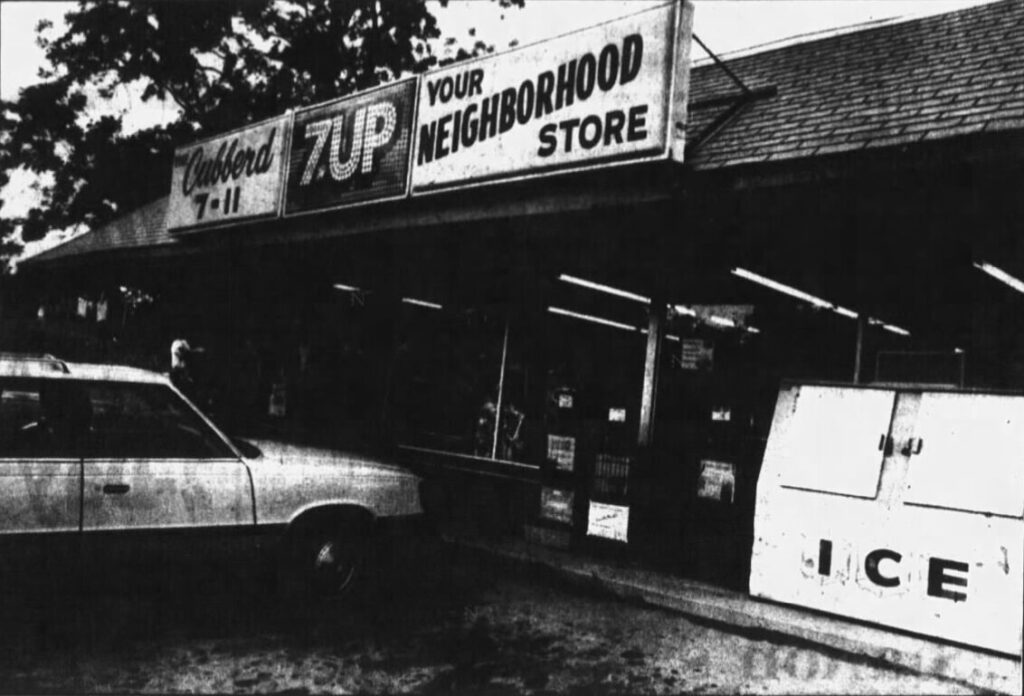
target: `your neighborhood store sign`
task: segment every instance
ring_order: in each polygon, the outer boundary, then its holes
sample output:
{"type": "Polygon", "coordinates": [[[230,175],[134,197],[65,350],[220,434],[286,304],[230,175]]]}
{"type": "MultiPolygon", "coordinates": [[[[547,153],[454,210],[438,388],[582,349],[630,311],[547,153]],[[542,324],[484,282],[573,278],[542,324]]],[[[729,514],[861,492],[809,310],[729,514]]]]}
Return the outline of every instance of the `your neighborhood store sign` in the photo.
{"type": "Polygon", "coordinates": [[[219,136],[176,149],[173,164],[171,189],[166,220],[169,231],[226,225],[255,218],[278,215],[284,168],[289,117],[283,116],[219,136]]]}
{"type": "Polygon", "coordinates": [[[668,157],[676,120],[685,120],[685,94],[692,6],[672,3],[528,47],[464,63],[422,76],[419,86],[419,104],[412,178],[413,193],[625,161],[668,157]]]}
{"type": "Polygon", "coordinates": [[[172,232],[224,226],[260,218],[295,215],[449,189],[608,165],[671,158],[681,162],[688,86],[692,4],[676,0],[627,17],[530,46],[465,63],[305,109],[176,149],[166,224],[172,232]]]}

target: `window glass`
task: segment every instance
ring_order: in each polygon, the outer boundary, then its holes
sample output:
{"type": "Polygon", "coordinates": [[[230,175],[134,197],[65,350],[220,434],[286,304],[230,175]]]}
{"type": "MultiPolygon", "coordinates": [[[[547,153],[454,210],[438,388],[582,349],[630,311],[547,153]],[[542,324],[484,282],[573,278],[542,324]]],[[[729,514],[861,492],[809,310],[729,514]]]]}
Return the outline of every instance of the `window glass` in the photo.
{"type": "Polygon", "coordinates": [[[550,278],[549,287],[527,304],[521,298],[430,308],[404,302],[389,397],[397,438],[401,444],[538,467],[553,462],[560,472],[590,470],[595,456],[601,455],[616,490],[621,490],[635,440],[643,382],[646,308],[640,304],[550,278]]]}
{"type": "MultiPolygon", "coordinates": [[[[397,351],[393,388],[390,397],[399,441],[405,444],[483,457],[492,458],[495,407],[502,370],[504,318],[502,313],[486,308],[438,310],[403,305],[402,330],[397,351]]],[[[499,438],[497,458],[514,457],[518,425],[508,417],[506,439],[499,438]]],[[[510,415],[508,391],[513,387],[502,384],[505,417],[510,415]]]]}
{"type": "Polygon", "coordinates": [[[90,456],[124,458],[197,458],[230,457],[232,453],[217,435],[197,415],[188,405],[164,385],[124,383],[89,383],[87,387],[91,407],[90,456]]]}
{"type": "Polygon", "coordinates": [[[173,391],[160,384],[114,383],[69,380],[9,379],[0,381],[0,458],[68,458],[91,457],[129,458],[209,458],[234,456],[227,445],[173,391]]]}
{"type": "Polygon", "coordinates": [[[44,417],[42,393],[46,386],[43,380],[21,379],[0,380],[0,458],[67,458],[79,456],[79,443],[74,436],[74,423],[69,413],[62,414],[56,401],[52,400],[46,404],[51,407],[52,414],[49,419],[44,417]]]}

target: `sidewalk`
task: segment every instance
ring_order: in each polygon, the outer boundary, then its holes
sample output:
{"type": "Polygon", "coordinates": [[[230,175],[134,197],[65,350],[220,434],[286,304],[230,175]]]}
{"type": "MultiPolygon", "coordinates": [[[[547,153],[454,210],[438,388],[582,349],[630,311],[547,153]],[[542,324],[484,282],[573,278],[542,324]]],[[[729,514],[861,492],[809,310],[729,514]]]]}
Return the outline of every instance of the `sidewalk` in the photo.
{"type": "Polygon", "coordinates": [[[756,599],[745,594],[661,573],[529,543],[520,539],[482,540],[446,535],[446,540],[461,548],[489,554],[520,564],[542,566],[568,581],[602,589],[624,599],[642,602],[722,625],[736,631],[767,634],[766,638],[800,641],[873,660],[918,674],[940,677],[1000,693],[1021,694],[1023,688],[1020,660],[930,640],[813,611],[756,599]]]}

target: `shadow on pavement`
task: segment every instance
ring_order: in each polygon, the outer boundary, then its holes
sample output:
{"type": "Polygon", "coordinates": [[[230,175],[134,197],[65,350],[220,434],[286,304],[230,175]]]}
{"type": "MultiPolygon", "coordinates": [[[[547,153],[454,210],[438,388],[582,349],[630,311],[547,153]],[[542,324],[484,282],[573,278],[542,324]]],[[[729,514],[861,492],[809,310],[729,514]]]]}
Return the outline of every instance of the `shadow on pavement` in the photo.
{"type": "Polygon", "coordinates": [[[179,565],[169,568],[106,569],[78,579],[74,570],[56,566],[43,573],[21,576],[0,586],[0,667],[28,667],[36,658],[52,660],[57,653],[71,661],[81,656],[112,655],[148,641],[186,645],[191,641],[273,638],[298,647],[327,642],[334,644],[391,642],[403,636],[426,632],[473,602],[494,582],[494,569],[456,556],[460,553],[448,545],[438,542],[412,565],[385,565],[369,578],[362,591],[341,601],[284,602],[274,585],[258,567],[229,569],[179,565]]]}

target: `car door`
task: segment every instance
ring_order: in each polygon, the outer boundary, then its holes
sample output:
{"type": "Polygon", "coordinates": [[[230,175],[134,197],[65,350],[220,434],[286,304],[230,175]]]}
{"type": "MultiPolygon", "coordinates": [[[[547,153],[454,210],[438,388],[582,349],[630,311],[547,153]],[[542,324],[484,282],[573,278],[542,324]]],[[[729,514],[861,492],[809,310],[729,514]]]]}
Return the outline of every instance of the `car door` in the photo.
{"type": "Polygon", "coordinates": [[[94,551],[115,554],[119,562],[137,561],[148,564],[154,560],[174,564],[199,557],[204,550],[228,548],[241,532],[255,532],[251,479],[247,467],[222,438],[187,401],[165,383],[93,382],[87,385],[92,411],[90,444],[83,460],[83,537],[94,551]]]}
{"type": "Polygon", "coordinates": [[[65,558],[80,530],[81,463],[76,451],[77,440],[65,429],[52,422],[58,411],[55,407],[62,391],[53,387],[56,381],[26,378],[1,378],[0,383],[0,568],[18,575],[37,562],[65,558]],[[42,396],[50,396],[51,423],[44,417],[42,396]]]}

